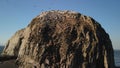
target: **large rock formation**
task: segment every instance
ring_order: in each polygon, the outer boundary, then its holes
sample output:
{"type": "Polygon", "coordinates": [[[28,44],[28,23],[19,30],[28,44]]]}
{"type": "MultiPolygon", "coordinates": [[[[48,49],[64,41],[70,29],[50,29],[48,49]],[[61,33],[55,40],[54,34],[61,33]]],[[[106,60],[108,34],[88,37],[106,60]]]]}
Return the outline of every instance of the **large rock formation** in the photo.
{"type": "Polygon", "coordinates": [[[17,56],[17,63],[19,66],[19,68],[114,68],[114,61],[113,50],[112,45],[110,39],[108,35],[105,31],[101,26],[100,24],[96,22],[93,18],[86,16],[76,12],[68,11],[49,11],[41,13],[39,16],[38,16],[32,20],[32,21],[27,27],[23,29],[18,31],[8,42],[3,52],[3,55],[17,56]]]}

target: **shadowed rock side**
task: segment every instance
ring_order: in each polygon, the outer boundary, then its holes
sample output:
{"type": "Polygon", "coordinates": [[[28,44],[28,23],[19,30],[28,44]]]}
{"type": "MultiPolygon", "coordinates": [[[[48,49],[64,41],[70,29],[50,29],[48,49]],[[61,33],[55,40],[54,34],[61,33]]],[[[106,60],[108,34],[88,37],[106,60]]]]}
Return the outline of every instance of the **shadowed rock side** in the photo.
{"type": "Polygon", "coordinates": [[[17,63],[19,66],[19,68],[114,68],[114,61],[113,50],[111,42],[108,35],[101,26],[101,25],[96,22],[95,20],[90,17],[83,15],[80,14],[80,13],[69,11],[48,11],[42,13],[38,16],[32,20],[32,21],[26,28],[19,31],[9,40],[3,52],[3,55],[11,55],[18,56],[17,59],[17,63]]]}

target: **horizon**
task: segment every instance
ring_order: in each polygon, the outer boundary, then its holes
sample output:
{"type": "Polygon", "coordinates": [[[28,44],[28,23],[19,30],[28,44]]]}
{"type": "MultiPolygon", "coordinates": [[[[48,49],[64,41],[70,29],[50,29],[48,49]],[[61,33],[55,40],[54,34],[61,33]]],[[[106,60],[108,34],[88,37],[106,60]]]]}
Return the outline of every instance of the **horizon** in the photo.
{"type": "Polygon", "coordinates": [[[109,0],[103,1],[105,0],[96,1],[98,0],[91,1],[87,0],[89,1],[82,0],[78,1],[69,0],[71,1],[57,0],[53,0],[49,1],[45,0],[30,0],[32,1],[26,0],[22,0],[18,1],[14,0],[1,0],[0,3],[0,9],[1,7],[0,16],[0,44],[5,44],[9,38],[10,39],[15,33],[15,32],[21,29],[26,27],[32,20],[32,19],[38,15],[42,12],[52,10],[69,10],[81,13],[82,14],[89,16],[93,18],[98,22],[101,24],[101,25],[109,35],[112,42],[113,48],[119,50],[120,50],[120,30],[119,32],[120,26],[119,28],[120,22],[119,24],[120,17],[120,13],[119,15],[120,10],[119,5],[120,7],[120,1],[118,0],[117,1],[109,0]]]}

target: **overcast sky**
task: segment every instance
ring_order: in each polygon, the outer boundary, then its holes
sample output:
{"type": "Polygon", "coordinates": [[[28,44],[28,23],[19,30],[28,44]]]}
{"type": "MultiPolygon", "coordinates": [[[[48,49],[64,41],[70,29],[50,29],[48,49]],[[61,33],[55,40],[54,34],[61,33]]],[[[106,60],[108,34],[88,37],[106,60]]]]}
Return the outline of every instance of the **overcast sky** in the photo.
{"type": "Polygon", "coordinates": [[[42,12],[44,11],[55,10],[70,10],[82,13],[82,14],[87,15],[92,17],[101,24],[104,29],[105,29],[107,33],[109,33],[111,39],[113,44],[114,49],[120,49],[120,0],[0,0],[0,44],[6,43],[8,39],[18,30],[25,27],[29,24],[31,20],[42,12]]]}

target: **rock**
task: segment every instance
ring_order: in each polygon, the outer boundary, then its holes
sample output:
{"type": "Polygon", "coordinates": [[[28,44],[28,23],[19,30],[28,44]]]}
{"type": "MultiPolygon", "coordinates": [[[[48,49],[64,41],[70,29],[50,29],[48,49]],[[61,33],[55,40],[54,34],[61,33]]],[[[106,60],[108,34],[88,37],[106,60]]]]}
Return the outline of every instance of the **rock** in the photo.
{"type": "Polygon", "coordinates": [[[15,60],[13,59],[5,61],[4,61],[0,63],[0,68],[17,68],[19,67],[15,64],[15,60]]]}
{"type": "Polygon", "coordinates": [[[26,28],[19,31],[9,40],[3,52],[3,55],[8,55],[17,56],[17,63],[19,66],[19,68],[114,68],[114,60],[113,49],[111,41],[108,34],[105,31],[97,21],[96,21],[92,18],[81,14],[76,12],[70,11],[48,11],[42,13],[33,19],[29,25],[26,28]]]}
{"type": "Polygon", "coordinates": [[[9,40],[8,41],[5,48],[4,49],[2,55],[16,56],[17,58],[18,54],[22,41],[23,37],[22,34],[24,31],[24,29],[21,30],[17,31],[13,37],[9,40]]]}

